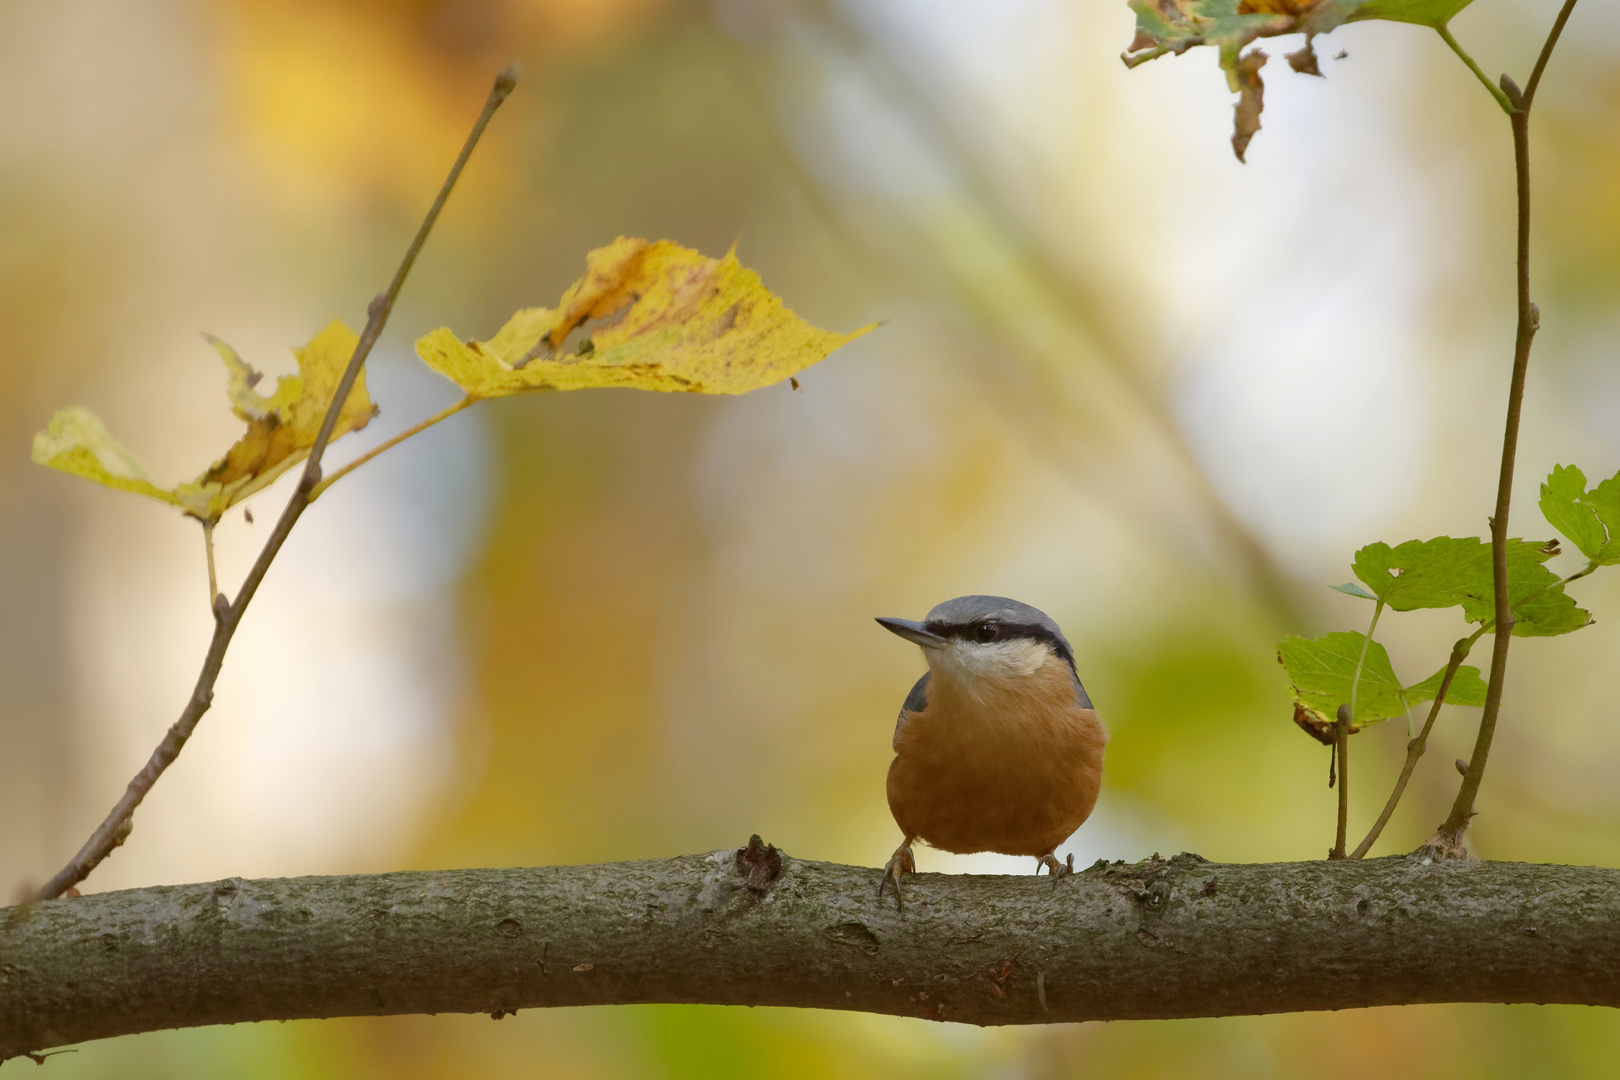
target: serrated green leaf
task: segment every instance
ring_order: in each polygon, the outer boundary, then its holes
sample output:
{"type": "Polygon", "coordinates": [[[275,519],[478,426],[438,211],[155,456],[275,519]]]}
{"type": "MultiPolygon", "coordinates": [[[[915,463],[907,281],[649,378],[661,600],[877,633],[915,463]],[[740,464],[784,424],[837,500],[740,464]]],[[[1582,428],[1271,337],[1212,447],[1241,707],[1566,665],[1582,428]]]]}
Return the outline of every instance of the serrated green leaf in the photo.
{"type": "MultiPolygon", "coordinates": [[[[1477,538],[1438,537],[1427,541],[1408,541],[1392,548],[1384,543],[1369,544],[1356,552],[1354,568],[1357,577],[1391,608],[1402,611],[1461,605],[1466,620],[1478,623],[1495,617],[1491,545],[1477,538]]],[[[1557,576],[1541,564],[1557,553],[1556,545],[1511,539],[1507,548],[1509,594],[1515,610],[1514,636],[1551,636],[1570,632],[1589,624],[1590,616],[1565,594],[1557,576]]]]}
{"type": "Polygon", "coordinates": [[[1452,18],[1469,4],[1472,0],[1365,0],[1346,21],[1359,21],[1373,19],[1402,22],[1426,26],[1438,29],[1447,25],[1452,18]]]}
{"type": "Polygon", "coordinates": [[[1620,475],[1605,480],[1589,493],[1586,489],[1586,478],[1578,466],[1555,466],[1541,489],[1540,507],[1548,522],[1571,540],[1588,559],[1601,565],[1620,564],[1620,475]]]}
{"type": "MultiPolygon", "coordinates": [[[[1479,669],[1468,664],[1459,667],[1447,692],[1446,704],[1474,707],[1484,707],[1488,687],[1481,677],[1479,669]]],[[[1414,705],[1432,701],[1438,692],[1445,671],[1444,667],[1427,679],[1406,689],[1406,698],[1409,704],[1414,705]]]]}
{"type": "Polygon", "coordinates": [[[1585,502],[1596,515],[1607,531],[1610,539],[1601,553],[1601,561],[1607,564],[1620,561],[1620,473],[1603,481],[1586,495],[1585,502]]]}
{"type": "MultiPolygon", "coordinates": [[[[1327,717],[1334,717],[1340,705],[1349,703],[1352,680],[1366,639],[1360,632],[1335,632],[1313,639],[1290,635],[1279,645],[1278,658],[1288,675],[1296,702],[1327,717]]],[[[1385,646],[1375,641],[1367,646],[1356,695],[1353,723],[1360,728],[1405,713],[1401,682],[1395,677],[1385,646]]]]}
{"type": "MultiPolygon", "coordinates": [[[[1509,539],[1506,551],[1510,601],[1514,611],[1515,621],[1512,633],[1516,636],[1554,636],[1580,629],[1591,623],[1590,614],[1576,605],[1563,589],[1559,577],[1543,564],[1557,552],[1556,544],[1509,539]]],[[[1481,544],[1483,558],[1474,579],[1459,590],[1465,618],[1472,622],[1483,622],[1495,616],[1495,606],[1490,544],[1481,544]]]]}
{"type": "Polygon", "coordinates": [[[1394,547],[1381,542],[1367,545],[1356,552],[1353,569],[1357,577],[1380,599],[1396,611],[1455,606],[1480,583],[1480,566],[1485,568],[1484,587],[1490,589],[1489,547],[1478,538],[1454,538],[1443,536],[1424,541],[1411,540],[1394,547]]]}
{"type": "MultiPolygon", "coordinates": [[[[1593,621],[1589,611],[1579,607],[1559,586],[1527,601],[1514,601],[1515,622],[1513,632],[1514,636],[1556,636],[1572,632],[1590,625],[1593,621]]],[[[1518,593],[1510,576],[1510,596],[1518,593]]],[[[1556,582],[1556,575],[1548,574],[1556,582]]]]}
{"type": "Polygon", "coordinates": [[[1539,505],[1547,521],[1574,544],[1589,559],[1597,560],[1608,539],[1607,532],[1590,506],[1586,505],[1586,477],[1578,467],[1558,465],[1541,486],[1539,505]]]}
{"type": "Polygon", "coordinates": [[[1353,596],[1366,599],[1377,599],[1375,595],[1353,582],[1347,582],[1339,585],[1329,586],[1333,590],[1353,596]]]}

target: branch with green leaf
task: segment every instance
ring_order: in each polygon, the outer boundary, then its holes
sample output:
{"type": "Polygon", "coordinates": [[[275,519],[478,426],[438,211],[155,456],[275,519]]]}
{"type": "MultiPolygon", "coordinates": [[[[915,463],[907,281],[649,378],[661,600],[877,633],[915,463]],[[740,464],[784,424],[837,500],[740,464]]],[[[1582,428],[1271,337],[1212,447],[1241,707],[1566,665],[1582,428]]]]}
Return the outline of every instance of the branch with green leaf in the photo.
{"type": "Polygon", "coordinates": [[[817,329],[796,316],[729,252],[719,260],[668,241],[621,237],[586,256],[586,273],[567,290],[556,308],[521,309],[490,341],[463,340],[444,327],[416,341],[417,356],[464,391],[462,399],[323,476],[321,461],[329,441],[365,427],[379,412],[367,392],[363,364],[386,323],[405,278],[487,123],[516,84],[515,68],[502,73],[387,291],[372,302],[362,334],[335,320],[294,353],[299,372],[281,378],[268,398],[256,390],[263,377],[223,341],[207,336],[226,366],[226,397],[247,430],[222,456],[193,480],[161,488],[93,413],[77,407],[60,410],[33,442],[34,461],[115,488],[167,502],[202,524],[215,629],[193,692],[177,720],[113,809],[70,862],[32,897],[35,901],[58,897],[74,887],[130,835],[134,811],[183,747],[209,706],[229,643],[264,575],[301,513],[333,483],[395,445],[483,400],[529,391],[614,387],[735,395],[782,382],[874,327],[843,334],[817,329]],[[217,590],[212,530],[225,512],[262,490],[300,462],[304,467],[298,485],[233,601],[217,590]]]}
{"type": "Polygon", "coordinates": [[[1541,314],[1530,298],[1529,237],[1531,204],[1528,139],[1529,115],[1540,81],[1576,1],[1564,1],[1523,90],[1506,74],[1493,83],[1452,34],[1448,24],[1471,0],[1128,0],[1137,17],[1136,36],[1122,58],[1128,67],[1204,45],[1216,48],[1231,91],[1238,94],[1232,143],[1240,162],[1260,125],[1264,88],[1259,73],[1268,57],[1254,42],[1261,38],[1303,34],[1304,44],[1286,57],[1294,71],[1320,76],[1313,40],[1348,22],[1377,19],[1431,27],[1482,84],[1509,118],[1513,140],[1517,194],[1516,292],[1517,326],[1491,540],[1448,537],[1364,546],[1355,555],[1356,582],[1334,588],[1375,603],[1367,633],[1335,632],[1313,640],[1290,635],[1277,653],[1292,685],[1295,723],[1334,750],[1329,785],[1338,780],[1338,825],[1331,857],[1346,858],[1348,736],[1400,714],[1408,718],[1407,758],[1377,823],[1349,857],[1362,858],[1375,843],[1405,791],[1443,703],[1483,709],[1473,754],[1450,813],[1429,845],[1437,855],[1461,855],[1500,711],[1510,642],[1513,636],[1558,636],[1589,626],[1592,617],[1564,592],[1566,585],[1620,559],[1620,473],[1588,492],[1584,474],[1574,466],[1557,466],[1540,490],[1543,515],[1589,560],[1584,568],[1561,578],[1544,564],[1560,552],[1557,540],[1539,544],[1508,536],[1513,476],[1529,355],[1541,314]],[[1397,676],[1385,649],[1372,638],[1384,608],[1400,611],[1457,607],[1477,629],[1455,643],[1444,668],[1408,686],[1397,676]],[[1483,634],[1494,633],[1489,677],[1462,662],[1483,634]],[[1410,709],[1426,702],[1432,705],[1419,732],[1410,709]]]}

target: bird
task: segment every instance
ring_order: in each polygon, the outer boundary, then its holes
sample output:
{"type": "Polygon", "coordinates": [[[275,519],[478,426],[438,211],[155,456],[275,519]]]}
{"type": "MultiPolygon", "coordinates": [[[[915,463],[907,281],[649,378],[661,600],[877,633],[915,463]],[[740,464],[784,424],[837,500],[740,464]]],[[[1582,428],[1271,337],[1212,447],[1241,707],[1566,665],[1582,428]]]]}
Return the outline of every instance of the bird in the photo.
{"type": "Polygon", "coordinates": [[[966,595],[937,604],[922,622],[884,617],[875,620],[891,632],[921,647],[929,668],[907,695],[896,722],[887,786],[888,804],[903,837],[880,880],[879,895],[891,881],[899,904],[901,874],[916,872],[912,845],[919,841],[952,853],[994,852],[1032,857],[1055,879],[1072,871],[1072,858],[1061,864],[1054,853],[1090,816],[1100,793],[1104,753],[1109,734],[1079,678],[1072,647],[1054,620],[1035,607],[1000,596],[966,595]]]}

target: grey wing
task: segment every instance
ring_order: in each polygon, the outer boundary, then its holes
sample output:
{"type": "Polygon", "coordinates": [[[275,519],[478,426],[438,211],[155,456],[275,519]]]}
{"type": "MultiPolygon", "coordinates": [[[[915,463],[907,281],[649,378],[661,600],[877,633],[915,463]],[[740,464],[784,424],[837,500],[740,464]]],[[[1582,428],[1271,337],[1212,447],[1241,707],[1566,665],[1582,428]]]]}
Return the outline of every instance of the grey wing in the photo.
{"type": "Polygon", "coordinates": [[[931,671],[923,675],[914,685],[904,702],[896,724],[894,742],[897,750],[899,736],[907,721],[907,713],[922,712],[927,706],[927,690],[931,677],[931,671]]]}

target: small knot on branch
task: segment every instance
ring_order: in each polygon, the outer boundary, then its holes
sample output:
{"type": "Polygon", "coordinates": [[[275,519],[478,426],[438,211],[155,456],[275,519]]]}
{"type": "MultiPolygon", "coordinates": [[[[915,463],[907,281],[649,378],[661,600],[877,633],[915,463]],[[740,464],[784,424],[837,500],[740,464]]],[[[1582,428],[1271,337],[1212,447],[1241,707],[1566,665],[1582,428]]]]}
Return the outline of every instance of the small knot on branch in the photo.
{"type": "Polygon", "coordinates": [[[776,846],[764,844],[760,836],[756,834],[751,837],[747,847],[736,850],[736,863],[739,869],[747,872],[746,888],[757,894],[763,894],[771,882],[781,873],[782,857],[776,846]]]}
{"type": "Polygon", "coordinates": [[[1499,85],[1502,90],[1515,110],[1523,110],[1525,105],[1522,91],[1510,76],[1505,73],[1500,76],[1499,85]]]}

